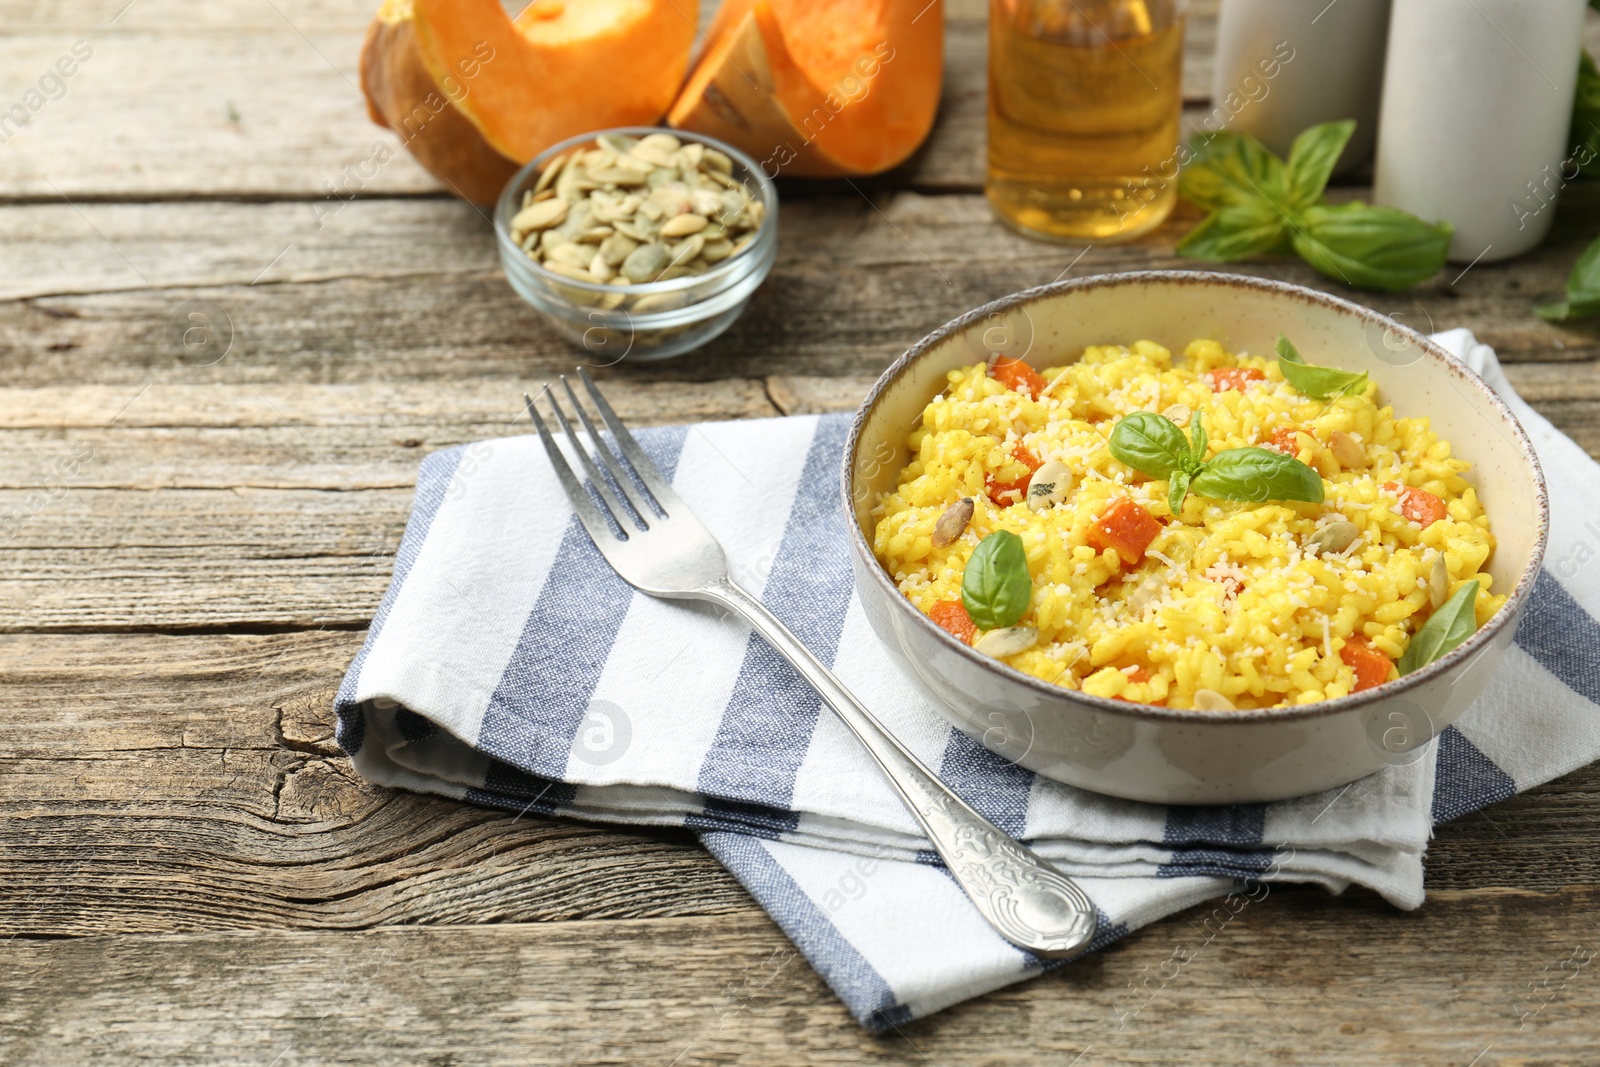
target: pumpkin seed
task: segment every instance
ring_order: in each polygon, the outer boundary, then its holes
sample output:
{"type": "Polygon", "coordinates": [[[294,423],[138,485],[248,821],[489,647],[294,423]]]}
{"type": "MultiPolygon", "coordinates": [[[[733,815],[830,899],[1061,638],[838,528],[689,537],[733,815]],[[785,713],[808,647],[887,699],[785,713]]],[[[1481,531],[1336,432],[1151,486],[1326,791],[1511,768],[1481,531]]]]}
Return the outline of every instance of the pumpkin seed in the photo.
{"type": "Polygon", "coordinates": [[[1353,523],[1342,520],[1336,520],[1319,528],[1308,537],[1305,543],[1306,552],[1313,555],[1335,554],[1345,551],[1360,535],[1360,528],[1353,523]]]}
{"type": "Polygon", "coordinates": [[[621,265],[621,273],[631,282],[640,283],[652,280],[667,263],[667,251],[664,246],[654,242],[639,246],[625,258],[621,265]]]}
{"type": "Polygon", "coordinates": [[[687,301],[687,295],[681,292],[649,294],[640,297],[634,301],[631,310],[640,313],[668,310],[681,306],[687,301]]]}
{"type": "Polygon", "coordinates": [[[1029,626],[1011,626],[988,631],[975,642],[973,647],[979,652],[997,658],[1006,658],[1017,655],[1030,649],[1038,642],[1038,632],[1036,628],[1029,626]]]}
{"type": "Polygon", "coordinates": [[[562,222],[568,213],[568,205],[565,200],[557,198],[543,201],[526,208],[513,217],[511,224],[514,233],[542,230],[562,222]]]}
{"type": "Polygon", "coordinates": [[[1334,458],[1343,469],[1356,469],[1365,467],[1368,463],[1365,451],[1358,439],[1352,434],[1342,431],[1335,431],[1330,435],[1328,447],[1334,458]]]}
{"type": "MultiPolygon", "coordinates": [[[[675,267],[687,265],[699,256],[705,243],[704,238],[695,233],[671,248],[671,258],[668,265],[675,267]]],[[[666,236],[664,228],[662,236],[666,236]]]]}
{"type": "Polygon", "coordinates": [[[1195,690],[1193,697],[1193,702],[1195,710],[1207,712],[1217,712],[1237,710],[1232,701],[1222,694],[1214,690],[1206,688],[1200,688],[1195,690]]]}
{"type": "Polygon", "coordinates": [[[597,144],[620,156],[626,155],[638,144],[638,140],[627,135],[615,134],[602,134],[596,138],[597,144]]]}
{"type": "Polygon", "coordinates": [[[678,214],[665,221],[660,230],[660,236],[673,238],[689,236],[698,233],[706,227],[708,221],[703,215],[695,214],[678,214]]]}
{"type": "Polygon", "coordinates": [[[1443,606],[1449,595],[1450,578],[1447,563],[1443,553],[1435,553],[1429,575],[1430,603],[1433,609],[1437,609],[1443,606]]]}
{"type": "Polygon", "coordinates": [[[1026,499],[1030,508],[1035,511],[1043,510],[1064,499],[1073,485],[1073,475],[1070,469],[1058,461],[1051,460],[1041,465],[1030,477],[1026,499]]]}
{"type": "Polygon", "coordinates": [[[595,182],[634,186],[645,184],[646,175],[619,167],[610,167],[592,171],[589,175],[595,182]]]}
{"type": "Polygon", "coordinates": [[[638,243],[626,235],[619,232],[607,238],[600,243],[599,253],[611,267],[619,266],[634,249],[638,247],[638,243]]]}
{"type": "Polygon", "coordinates": [[[564,263],[580,269],[587,270],[592,254],[587,254],[578,244],[568,242],[557,246],[548,253],[548,263],[564,263]]]}
{"type": "Polygon", "coordinates": [[[946,547],[959,539],[966,530],[975,511],[974,500],[965,496],[944,510],[936,522],[931,539],[933,546],[937,548],[946,547]]]}
{"type": "Polygon", "coordinates": [[[1160,411],[1161,415],[1180,427],[1187,429],[1192,418],[1193,412],[1189,406],[1181,403],[1175,403],[1160,411]]]}
{"type": "MultiPolygon", "coordinates": [[[[551,161],[522,196],[521,208],[511,221],[513,236],[529,257],[552,270],[576,278],[580,266],[585,280],[599,279],[617,286],[696,275],[748,248],[766,216],[765,204],[754,198],[744,182],[733,176],[732,160],[725,154],[662,132],[639,139],[608,133],[551,161]]],[[[591,303],[599,294],[579,293],[591,303]]]]}
{"type": "Polygon", "coordinates": [[[639,142],[639,146],[654,148],[669,153],[677,151],[682,145],[681,140],[672,134],[660,133],[652,133],[642,138],[639,142]]]}
{"type": "Polygon", "coordinates": [[[532,191],[535,194],[541,193],[548,188],[553,181],[557,178],[568,161],[571,157],[571,153],[566,153],[550,162],[542,171],[532,191]]]}

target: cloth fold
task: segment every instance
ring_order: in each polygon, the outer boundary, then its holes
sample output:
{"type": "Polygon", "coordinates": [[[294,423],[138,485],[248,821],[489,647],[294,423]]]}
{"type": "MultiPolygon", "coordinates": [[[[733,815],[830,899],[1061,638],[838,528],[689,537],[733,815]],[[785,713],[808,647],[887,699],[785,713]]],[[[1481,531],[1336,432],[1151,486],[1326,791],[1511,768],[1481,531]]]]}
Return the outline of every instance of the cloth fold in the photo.
{"type": "MultiPolygon", "coordinates": [[[[963,896],[875,766],[801,679],[746,626],[708,606],[637,595],[609,569],[573,516],[537,439],[531,435],[475,443],[426,456],[389,588],[337,695],[338,737],[360,774],[375,782],[513,810],[620,823],[691,828],[779,924],[861,1024],[880,1031],[1048,969],[994,934],[963,896]]],[[[1214,897],[1224,918],[1266,882],[1312,882],[1336,892],[1359,883],[1406,909],[1423,902],[1423,855],[1433,827],[1600,758],[1600,568],[1589,565],[1600,548],[1600,466],[1515,395],[1490,349],[1461,329],[1435,337],[1507,399],[1534,441],[1552,488],[1550,552],[1512,650],[1480,700],[1411,761],[1328,793],[1267,804],[1173,808],[1108,798],[1037,777],[954,730],[870,629],[854,591],[837,482],[848,417],[833,415],[653,428],[636,435],[685,501],[724,544],[738,581],[762,598],[906,744],[974,807],[1081,881],[1102,915],[1096,949],[1147,923],[1214,897]]]]}

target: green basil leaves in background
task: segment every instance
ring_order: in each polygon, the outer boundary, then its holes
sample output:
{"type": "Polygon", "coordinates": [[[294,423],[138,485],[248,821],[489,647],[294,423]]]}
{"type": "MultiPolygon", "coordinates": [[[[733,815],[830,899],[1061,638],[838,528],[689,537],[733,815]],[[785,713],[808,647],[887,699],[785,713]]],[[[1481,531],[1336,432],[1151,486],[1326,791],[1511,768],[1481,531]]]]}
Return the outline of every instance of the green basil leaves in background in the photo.
{"type": "Polygon", "coordinates": [[[1397,665],[1399,675],[1409,674],[1446,655],[1473,634],[1477,628],[1475,602],[1479,589],[1479,582],[1474,580],[1466,583],[1443,605],[1435,611],[1412,638],[1397,665]]]}
{"type": "MultiPolygon", "coordinates": [[[[1568,162],[1575,164],[1579,174],[1600,178],[1600,70],[1589,53],[1585,50],[1580,52],[1580,63],[1568,142],[1572,147],[1568,162]]],[[[1537,315],[1549,321],[1561,321],[1600,315],[1600,239],[1596,239],[1580,256],[1566,281],[1564,302],[1534,308],[1537,315]]],[[[1591,0],[1590,6],[1600,10],[1600,0],[1591,0]]],[[[1563,162],[1560,176],[1568,177],[1563,162]]]]}
{"type": "Polygon", "coordinates": [[[1013,532],[1001,530],[990,534],[982,540],[967,562],[963,576],[962,601],[969,617],[981,630],[990,630],[1013,625],[1026,613],[1033,587],[1021,538],[1013,532]]]}
{"type": "Polygon", "coordinates": [[[1573,114],[1567,143],[1573,147],[1572,154],[1583,174],[1600,178],[1600,70],[1588,52],[1584,49],[1580,54],[1580,66],[1576,89],[1573,114]]]}
{"type": "Polygon", "coordinates": [[[1551,321],[1555,321],[1600,315],[1600,239],[1595,239],[1579,257],[1566,282],[1566,300],[1558,304],[1537,307],[1535,311],[1541,317],[1551,321]]]}
{"type": "Polygon", "coordinates": [[[1404,211],[1358,203],[1327,205],[1322,197],[1332,169],[1355,127],[1353,119],[1310,127],[1296,138],[1286,164],[1250,136],[1224,131],[1195,138],[1190,143],[1193,157],[1180,171],[1179,194],[1211,213],[1178,243],[1177,252],[1188,257],[1225,262],[1256,255],[1295,252],[1321,273],[1361,289],[1398,290],[1411,287],[1443,268],[1453,228],[1447,223],[1430,224],[1404,211]]]}
{"type": "Polygon", "coordinates": [[[1212,498],[1245,501],[1288,500],[1318,503],[1323,500],[1323,481],[1316,471],[1298,460],[1269,449],[1250,447],[1225,450],[1209,460],[1204,459],[1208,443],[1199,410],[1192,419],[1189,440],[1171,420],[1151,412],[1135,412],[1121,419],[1110,437],[1109,450],[1116,459],[1152,478],[1168,480],[1168,503],[1174,515],[1180,515],[1183,502],[1189,492],[1212,498]]]}
{"type": "Polygon", "coordinates": [[[1366,372],[1350,372],[1332,368],[1314,366],[1306,363],[1295,347],[1283,334],[1277,337],[1276,348],[1280,363],[1279,368],[1288,382],[1301,393],[1311,398],[1326,400],[1336,396],[1358,395],[1365,391],[1368,379],[1366,372]]]}

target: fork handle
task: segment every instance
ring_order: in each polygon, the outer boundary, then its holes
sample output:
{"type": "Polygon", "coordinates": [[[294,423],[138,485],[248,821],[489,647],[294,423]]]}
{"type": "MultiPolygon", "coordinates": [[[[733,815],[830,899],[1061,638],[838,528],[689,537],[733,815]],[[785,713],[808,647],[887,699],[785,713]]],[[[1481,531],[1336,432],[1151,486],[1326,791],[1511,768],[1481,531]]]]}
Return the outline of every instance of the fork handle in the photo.
{"type": "Polygon", "coordinates": [[[1098,925],[1093,906],[1082,890],[1072,881],[970,807],[885,729],[875,716],[761,602],[728,578],[704,588],[703,597],[740,615],[803,676],[871,754],[917,820],[961,888],[1000,935],[1019,947],[1051,959],[1072,956],[1086,949],[1098,925]]]}

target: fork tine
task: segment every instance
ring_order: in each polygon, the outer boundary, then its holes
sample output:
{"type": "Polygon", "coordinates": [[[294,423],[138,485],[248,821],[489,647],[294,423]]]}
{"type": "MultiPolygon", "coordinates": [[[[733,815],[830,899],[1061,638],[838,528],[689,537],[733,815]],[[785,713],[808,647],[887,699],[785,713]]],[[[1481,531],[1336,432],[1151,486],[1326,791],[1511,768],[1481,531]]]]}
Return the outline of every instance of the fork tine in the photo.
{"type": "Polygon", "coordinates": [[[618,538],[607,518],[595,505],[557,446],[546,424],[537,411],[532,398],[524,393],[526,408],[536,427],[552,466],[577,515],[598,548],[607,542],[603,537],[615,542],[618,538]]]}
{"type": "MultiPolygon", "coordinates": [[[[547,385],[545,391],[548,402],[554,415],[594,488],[620,526],[625,530],[640,528],[631,520],[634,513],[630,507],[619,500],[596,465],[593,459],[576,434],[564,411],[559,405],[556,395],[547,385]]],[[[653,513],[646,512],[653,518],[653,513]]]]}
{"type": "Polygon", "coordinates": [[[627,461],[653,495],[664,513],[681,508],[682,502],[655,465],[643,451],[588,375],[585,369],[579,366],[577,372],[587,391],[620,446],[627,461]]]}
{"type": "Polygon", "coordinates": [[[561,375],[560,380],[574,408],[578,418],[593,444],[593,448],[612,475],[615,482],[634,509],[650,526],[658,514],[664,515],[665,509],[657,506],[652,510],[653,501],[649,500],[649,494],[640,490],[600,435],[575,393],[566,375],[561,375]]]}

